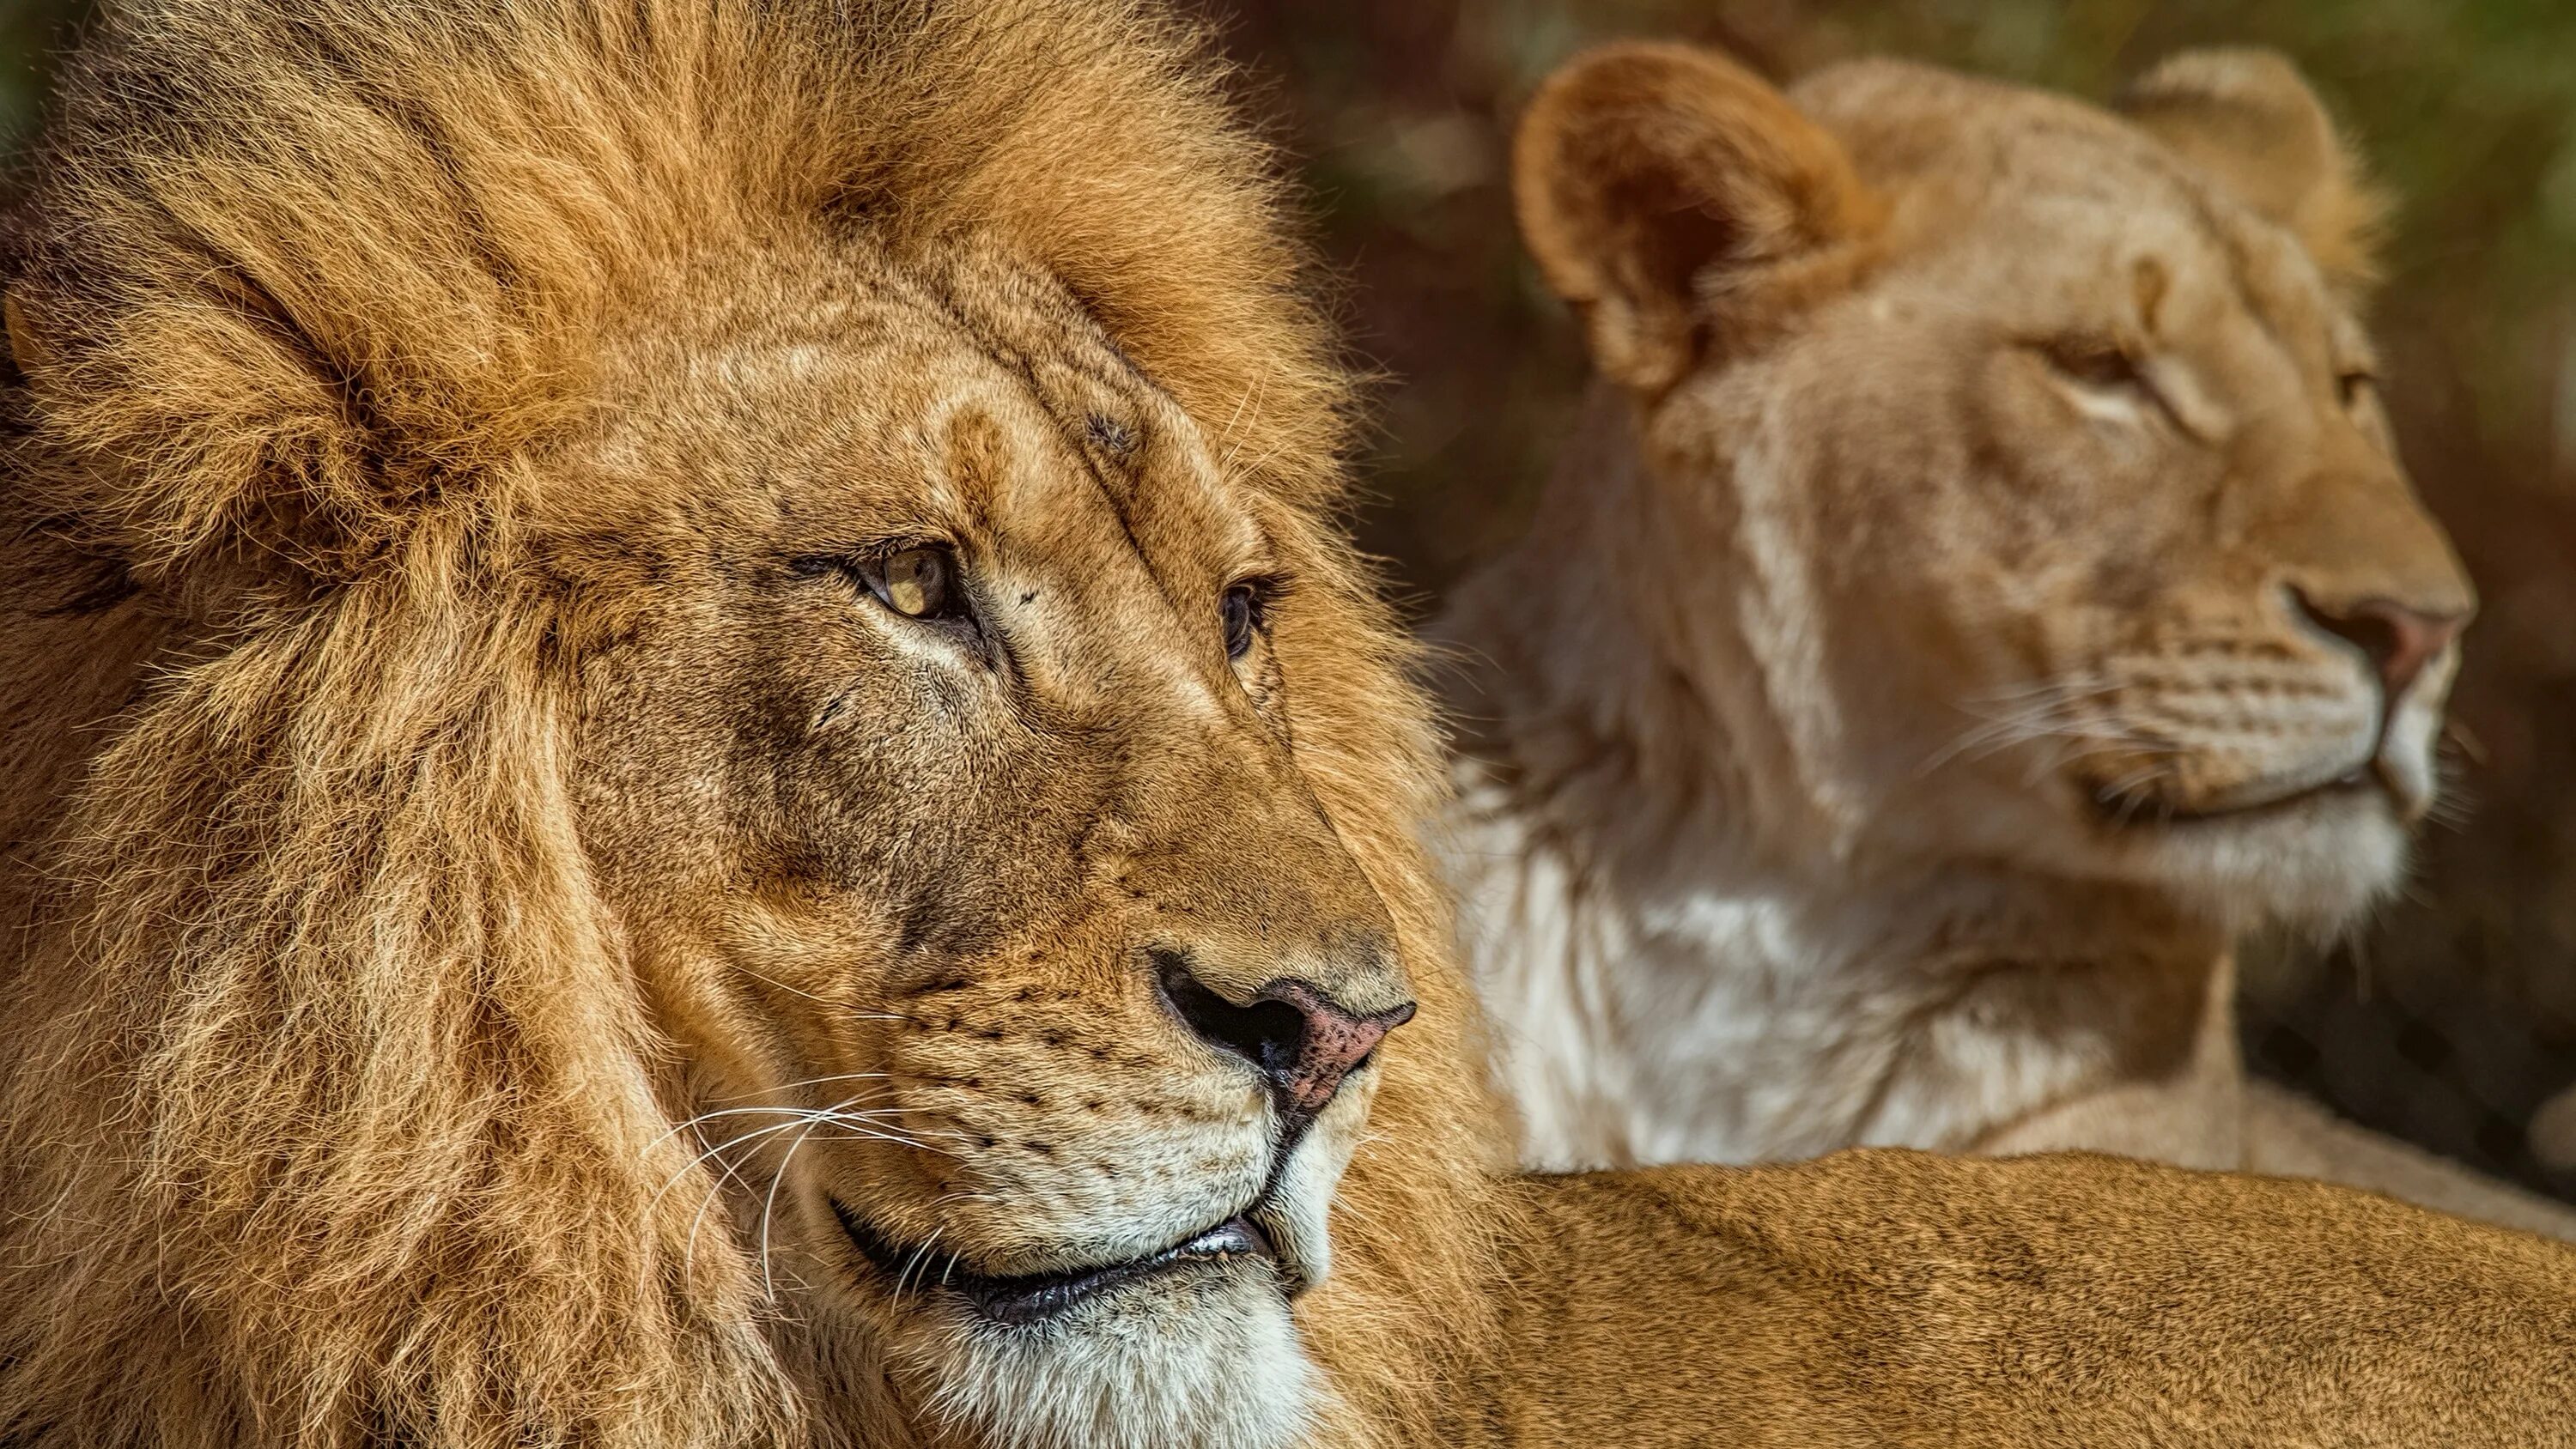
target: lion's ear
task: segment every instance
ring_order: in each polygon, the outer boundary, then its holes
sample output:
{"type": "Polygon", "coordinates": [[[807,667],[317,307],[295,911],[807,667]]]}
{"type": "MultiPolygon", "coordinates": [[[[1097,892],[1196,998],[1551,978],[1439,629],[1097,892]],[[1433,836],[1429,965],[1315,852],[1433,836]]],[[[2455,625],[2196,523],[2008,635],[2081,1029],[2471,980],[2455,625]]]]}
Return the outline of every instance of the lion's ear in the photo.
{"type": "Polygon", "coordinates": [[[2295,232],[2331,277],[2347,287],[2365,287],[2374,277],[2373,249],[2386,206],[2315,91],[2287,57],[2262,49],[2206,49],[2172,55],[2133,82],[2120,97],[2119,108],[2141,127],[2211,174],[2237,199],[2295,232]]]}
{"type": "Polygon", "coordinates": [[[1881,207],[1859,180],[1842,146],[1764,81],[1720,54],[1684,45],[1631,43],[1597,49],[1566,64],[1543,85],[1519,125],[1513,164],[1516,204],[1523,235],[1550,285],[1583,315],[1596,363],[1615,380],[1646,392],[1678,381],[1703,355],[1800,290],[1792,279],[1799,263],[1839,250],[1875,230],[1881,207]]]}

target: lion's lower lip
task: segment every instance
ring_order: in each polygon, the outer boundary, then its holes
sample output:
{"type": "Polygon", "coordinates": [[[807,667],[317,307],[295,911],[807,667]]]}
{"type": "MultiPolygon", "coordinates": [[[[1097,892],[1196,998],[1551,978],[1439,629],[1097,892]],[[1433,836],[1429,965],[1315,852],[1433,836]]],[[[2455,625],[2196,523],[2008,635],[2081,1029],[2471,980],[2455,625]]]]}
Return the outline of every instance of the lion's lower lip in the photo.
{"type": "Polygon", "coordinates": [[[1101,1294],[1147,1278],[1201,1264],[1245,1258],[1276,1265],[1277,1251],[1266,1233],[1245,1215],[1234,1216],[1171,1246],[1137,1258],[1090,1268],[1024,1275],[987,1275],[968,1270],[954,1257],[898,1248],[877,1235],[853,1210],[835,1199],[831,1205],[845,1232],[868,1260],[894,1278],[900,1292],[907,1284],[954,1293],[968,1300],[983,1316],[1003,1324],[1029,1324],[1055,1317],[1101,1294]]]}

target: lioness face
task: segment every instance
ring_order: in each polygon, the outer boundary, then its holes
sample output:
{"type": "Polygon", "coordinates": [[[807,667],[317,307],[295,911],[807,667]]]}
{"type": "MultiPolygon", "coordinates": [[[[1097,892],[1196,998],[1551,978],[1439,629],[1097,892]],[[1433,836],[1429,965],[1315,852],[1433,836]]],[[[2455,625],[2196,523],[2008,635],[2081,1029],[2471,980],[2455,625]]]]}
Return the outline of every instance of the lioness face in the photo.
{"type": "Polygon", "coordinates": [[[1552,282],[1585,316],[1596,360],[1637,399],[1655,518],[1638,531],[1680,605],[1665,626],[1744,758],[1774,761],[1746,790],[1756,810],[1792,798],[1776,839],[1821,818],[1836,861],[1994,859],[2046,873],[2144,882],[2223,919],[2337,920],[2391,884],[2437,788],[2434,741],[2474,595],[2443,534],[2414,499],[2393,450],[2369,345],[2348,302],[2362,200],[2321,106],[2284,62],[2240,52],[2187,55],[2142,81],[2129,120],[2057,97],[1883,61],[1828,70],[1784,95],[1705,53],[1637,46],[1552,85],[1525,125],[1518,165],[1524,228],[1552,282]]]}
{"type": "Polygon", "coordinates": [[[2063,872],[2069,863],[2174,889],[2224,916],[2335,920],[2395,882],[2409,831],[2436,797],[2435,739],[2474,595],[2442,533],[2415,501],[2394,453],[2368,338],[2297,236],[2234,201],[2155,142],[2093,113],[2059,127],[2016,115],[2009,94],[1914,173],[1879,159],[1884,112],[1849,128],[1864,178],[1880,173],[1893,210],[1886,260],[1810,323],[1751,385],[1774,399],[1775,467],[1818,547],[1814,597],[1827,622],[1823,675],[1848,734],[1839,744],[1896,831],[1954,851],[1964,842],[2063,872]]]}
{"type": "Polygon", "coordinates": [[[579,811],[589,855],[687,1072],[685,1116],[744,1234],[762,1244],[774,1282],[796,1284],[906,1403],[996,1443],[1269,1445],[1293,1439],[1310,1414],[1310,1380],[1288,1305],[1330,1270],[1327,1209],[1368,1107],[1376,1042],[1413,1011],[1389,918],[1301,779],[1269,631],[1297,589],[1262,500],[1226,481],[1213,440],[1121,356],[1058,288],[993,258],[962,254],[905,270],[846,260],[712,280],[693,294],[740,297],[693,334],[615,360],[628,391],[568,467],[596,480],[559,553],[601,604],[583,687],[579,811]]]}

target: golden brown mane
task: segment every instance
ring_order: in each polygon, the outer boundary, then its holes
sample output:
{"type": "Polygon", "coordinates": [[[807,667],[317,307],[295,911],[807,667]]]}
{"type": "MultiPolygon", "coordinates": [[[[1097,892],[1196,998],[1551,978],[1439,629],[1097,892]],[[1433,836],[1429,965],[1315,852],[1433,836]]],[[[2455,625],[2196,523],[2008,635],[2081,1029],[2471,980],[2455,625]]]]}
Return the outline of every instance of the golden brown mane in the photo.
{"type": "Polygon", "coordinates": [[[1301,760],[1335,825],[1396,913],[1425,1009],[1397,1052],[1344,1193],[1343,1270],[1299,1312],[1357,1421],[1422,1424],[1483,1252],[1476,1179],[1487,1145],[1461,985],[1438,971],[1447,925],[1409,833],[1434,789],[1426,713],[1400,679],[1406,651],[1331,525],[1346,392],[1259,145],[1232,119],[1194,36],[1129,4],[730,0],[673,6],[510,0],[422,8],[336,0],[162,0],[110,23],[73,68],[10,259],[9,456],[0,506],[0,819],[10,845],[0,902],[12,996],[0,1044],[0,1440],[76,1444],[771,1444],[806,1419],[748,1255],[693,1229],[664,1087],[668,1054],[626,973],[563,797],[566,697],[583,635],[561,589],[517,545],[553,439],[585,410],[585,360],[656,325],[643,299],[678,258],[818,225],[866,229],[895,252],[971,235],[1058,275],[1138,364],[1226,441],[1237,474],[1301,510],[1312,562],[1290,671],[1301,760]]]}

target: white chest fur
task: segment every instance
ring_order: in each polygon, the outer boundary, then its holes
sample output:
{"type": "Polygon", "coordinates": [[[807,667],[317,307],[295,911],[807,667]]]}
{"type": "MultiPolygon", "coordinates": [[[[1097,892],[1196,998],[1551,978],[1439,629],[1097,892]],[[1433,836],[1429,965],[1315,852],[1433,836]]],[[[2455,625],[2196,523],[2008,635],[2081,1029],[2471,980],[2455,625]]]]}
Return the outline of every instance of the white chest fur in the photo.
{"type": "Polygon", "coordinates": [[[1439,844],[1462,905],[1461,944],[1495,1020],[1497,1073],[1524,1115],[1524,1160],[1543,1168],[1803,1157],[1853,1144],[1945,1149],[2095,1145],[2134,1134],[2159,1157],[2234,1166],[2236,1073],[2220,962],[2207,963],[2188,1003],[2176,1002],[2169,964],[1993,947],[2018,935],[2010,906],[1970,883],[1839,897],[1710,862],[1670,861],[1657,877],[1680,884],[1642,889],[1585,866],[1573,847],[1532,832],[1472,761],[1459,766],[1460,795],[1439,844]],[[2122,1109],[2161,1120],[2054,1132],[2049,1119],[2147,1079],[2153,1094],[2122,1109]],[[2160,1027],[2140,1022],[2141,1010],[2176,1018],[2160,1027]],[[2141,1056],[2141,1035],[2163,1043],[2141,1056]]]}

